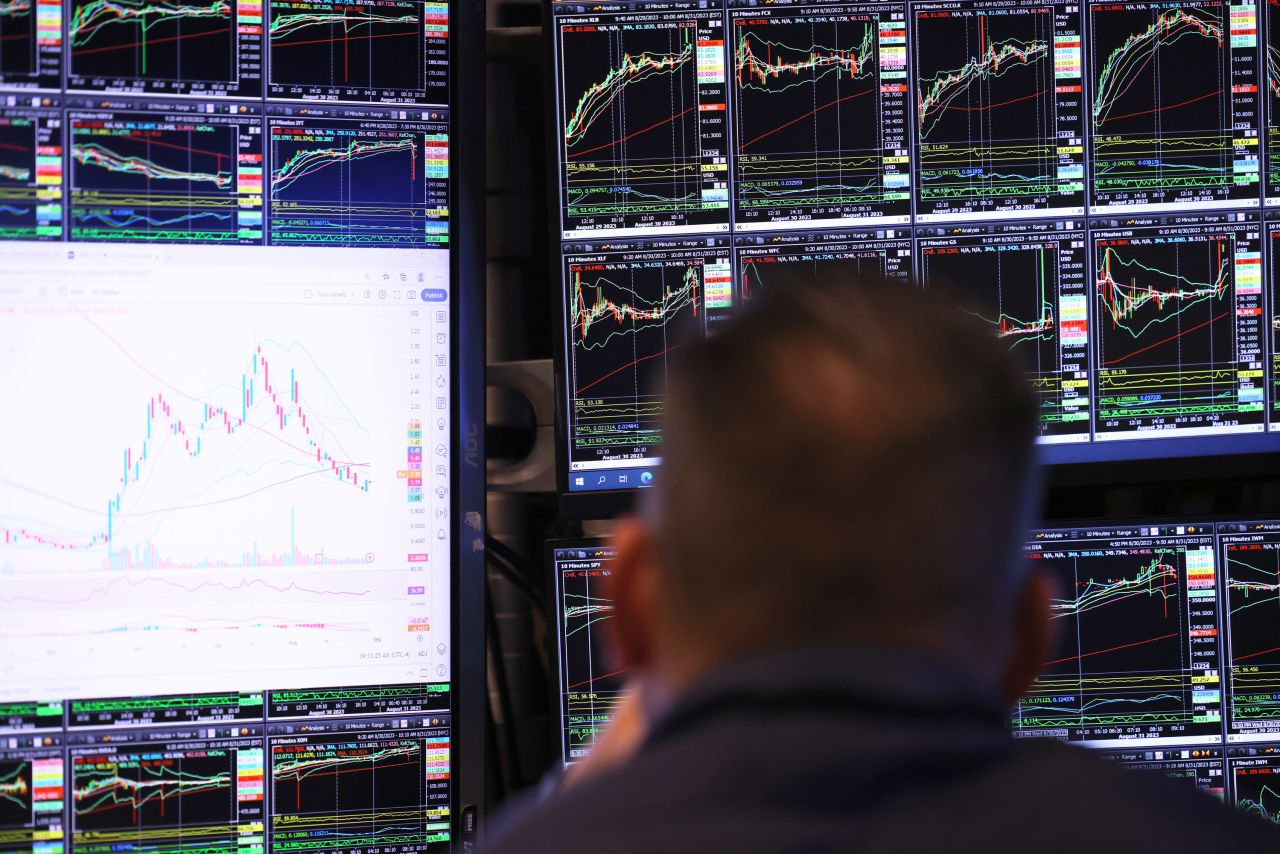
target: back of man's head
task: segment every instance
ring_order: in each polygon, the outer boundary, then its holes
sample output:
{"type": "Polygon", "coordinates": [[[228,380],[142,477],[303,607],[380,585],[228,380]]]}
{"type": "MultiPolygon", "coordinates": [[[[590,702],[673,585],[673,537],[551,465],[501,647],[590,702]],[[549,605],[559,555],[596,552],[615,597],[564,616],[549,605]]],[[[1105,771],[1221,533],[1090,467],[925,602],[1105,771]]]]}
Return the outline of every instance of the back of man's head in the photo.
{"type": "Polygon", "coordinates": [[[719,335],[684,346],[667,382],[663,466],[647,513],[661,580],[663,621],[691,643],[711,645],[720,657],[762,649],[950,637],[976,639],[1004,628],[1003,614],[1015,593],[1015,556],[1022,534],[1037,415],[1037,402],[1008,347],[950,300],[898,283],[784,277],[754,301],[719,335]]]}

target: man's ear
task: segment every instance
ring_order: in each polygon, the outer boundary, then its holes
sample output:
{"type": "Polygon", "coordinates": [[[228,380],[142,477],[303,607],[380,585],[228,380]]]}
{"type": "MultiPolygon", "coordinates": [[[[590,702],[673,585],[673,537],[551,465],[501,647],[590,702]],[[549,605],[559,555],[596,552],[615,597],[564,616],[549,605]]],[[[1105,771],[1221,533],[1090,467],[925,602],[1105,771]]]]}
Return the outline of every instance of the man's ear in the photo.
{"type": "Polygon", "coordinates": [[[1056,646],[1059,630],[1051,618],[1051,603],[1059,593],[1057,581],[1047,572],[1036,569],[1028,575],[1016,601],[1013,614],[1011,651],[1001,682],[1002,697],[1011,705],[1026,694],[1056,646]]]}
{"type": "Polygon", "coordinates": [[[655,631],[659,582],[652,538],[646,525],[637,518],[625,518],[618,523],[613,536],[615,555],[608,591],[613,603],[612,632],[620,667],[628,669],[645,669],[653,663],[655,647],[655,631]]]}

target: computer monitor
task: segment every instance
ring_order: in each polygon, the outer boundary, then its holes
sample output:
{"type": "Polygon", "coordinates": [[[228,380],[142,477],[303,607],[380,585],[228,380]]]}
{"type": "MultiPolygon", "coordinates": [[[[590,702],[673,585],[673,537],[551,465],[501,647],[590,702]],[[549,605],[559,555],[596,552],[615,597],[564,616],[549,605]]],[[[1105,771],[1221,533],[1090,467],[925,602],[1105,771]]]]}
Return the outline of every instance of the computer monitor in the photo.
{"type": "Polygon", "coordinates": [[[477,605],[480,555],[461,520],[481,506],[482,318],[479,313],[481,165],[458,151],[478,147],[477,121],[473,72],[483,29],[479,13],[431,0],[386,0],[358,5],[217,0],[185,6],[31,0],[0,8],[0,436],[0,780],[0,847],[21,852],[268,851],[447,851],[458,841],[461,816],[481,802],[483,645],[458,610],[477,605]]]}
{"type": "Polygon", "coordinates": [[[650,484],[661,458],[659,385],[673,350],[689,336],[712,335],[734,308],[767,288],[775,264],[801,265],[817,276],[876,275],[925,287],[952,286],[960,309],[976,316],[1022,358],[1042,405],[1040,457],[1106,481],[1109,462],[1146,460],[1167,473],[1167,459],[1212,459],[1280,449],[1275,233],[1280,227],[1275,71],[1273,4],[1154,0],[1119,5],[1101,0],[933,0],[817,3],[812,0],[610,0],[600,3],[551,0],[547,6],[554,121],[553,252],[561,322],[558,465],[564,508],[573,515],[604,516],[621,507],[620,494],[650,484]],[[1168,45],[1177,62],[1148,61],[1168,45]]]}
{"type": "Polygon", "coordinates": [[[612,718],[615,707],[622,696],[625,674],[609,647],[607,628],[614,607],[607,588],[614,554],[613,546],[603,539],[552,540],[547,545],[548,563],[554,576],[554,603],[556,649],[555,692],[557,708],[557,735],[564,763],[570,764],[586,756],[594,745],[597,736],[612,718]]]}
{"type": "MultiPolygon", "coordinates": [[[[1023,554],[1036,569],[1050,574],[1059,589],[1050,606],[1058,641],[1031,690],[1012,709],[1008,724],[1015,738],[1051,738],[1088,748],[1120,766],[1174,777],[1280,823],[1280,665],[1280,520],[1160,520],[1129,523],[1101,522],[1032,530],[1023,554]]],[[[559,736],[566,765],[583,759],[610,718],[626,684],[601,629],[613,612],[605,584],[614,552],[606,540],[550,541],[547,556],[555,578],[556,686],[559,736]]]]}
{"type": "Polygon", "coordinates": [[[1280,621],[1275,605],[1280,557],[1280,520],[1159,520],[1132,524],[1102,523],[1033,531],[1026,556],[1057,578],[1060,592],[1050,606],[1061,639],[1032,690],[1017,705],[1010,720],[1016,737],[1053,737],[1099,749],[1102,755],[1127,767],[1155,770],[1180,778],[1273,821],[1280,821],[1272,783],[1280,769],[1280,704],[1276,691],[1280,660],[1275,641],[1280,621]]]}

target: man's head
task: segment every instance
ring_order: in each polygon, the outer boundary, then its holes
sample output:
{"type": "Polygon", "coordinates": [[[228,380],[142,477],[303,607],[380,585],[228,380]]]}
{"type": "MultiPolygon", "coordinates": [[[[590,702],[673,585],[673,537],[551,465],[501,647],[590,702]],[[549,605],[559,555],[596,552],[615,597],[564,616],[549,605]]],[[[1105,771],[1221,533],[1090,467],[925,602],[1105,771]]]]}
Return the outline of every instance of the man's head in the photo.
{"type": "MultiPolygon", "coordinates": [[[[871,281],[783,279],[717,335],[682,347],[666,387],[663,467],[640,516],[620,531],[616,622],[623,655],[631,665],[664,671],[675,682],[688,681],[722,660],[766,649],[864,645],[907,645],[941,652],[976,667],[1006,655],[1016,634],[1044,634],[1042,586],[1028,590],[1018,552],[1033,491],[1030,486],[1037,403],[1008,347],[947,299],[905,285],[871,281]]],[[[1003,659],[990,665],[987,675],[1010,693],[1033,674],[1038,651],[1011,676],[1003,659]]]]}

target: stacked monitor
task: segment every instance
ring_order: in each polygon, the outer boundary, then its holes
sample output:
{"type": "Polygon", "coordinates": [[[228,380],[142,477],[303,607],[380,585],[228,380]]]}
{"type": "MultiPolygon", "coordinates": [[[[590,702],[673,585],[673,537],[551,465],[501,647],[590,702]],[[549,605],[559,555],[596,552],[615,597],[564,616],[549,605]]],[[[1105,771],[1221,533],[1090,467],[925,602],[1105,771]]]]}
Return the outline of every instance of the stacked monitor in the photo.
{"type": "MultiPolygon", "coordinates": [[[[1280,822],[1280,555],[1280,520],[1119,523],[1102,523],[1032,531],[1025,558],[1056,579],[1060,593],[1050,606],[1060,639],[1031,691],[1015,707],[1008,722],[1015,737],[1046,737],[1081,744],[1125,766],[1177,776],[1270,820],[1280,822]]],[[[585,757],[620,699],[625,675],[608,651],[609,585],[613,548],[601,540],[551,543],[550,558],[555,573],[561,744],[566,764],[585,757]]]]}
{"type": "Polygon", "coordinates": [[[448,851],[456,838],[460,805],[473,800],[478,778],[463,793],[456,773],[472,732],[458,713],[483,649],[458,626],[460,562],[476,560],[454,521],[483,488],[482,476],[456,452],[478,394],[474,237],[460,228],[479,202],[463,195],[475,174],[453,154],[475,123],[451,108],[472,69],[456,66],[479,38],[480,16],[434,0],[195,0],[5,0],[0,3],[0,398],[0,611],[0,849],[31,854],[129,852],[448,851]]]}
{"type": "Polygon", "coordinates": [[[674,347],[689,334],[710,334],[734,306],[769,288],[783,265],[800,265],[820,276],[874,274],[926,287],[948,282],[962,304],[1021,356],[1042,402],[1041,441],[1046,463],[1076,463],[1247,453],[1280,448],[1280,258],[1280,145],[1273,116],[1280,101],[1280,12],[1274,4],[1210,0],[924,0],[848,3],[795,0],[614,0],[590,4],[550,3],[556,117],[555,236],[563,322],[561,491],[588,493],[646,486],[661,456],[660,403],[652,394],[674,347]]]}

